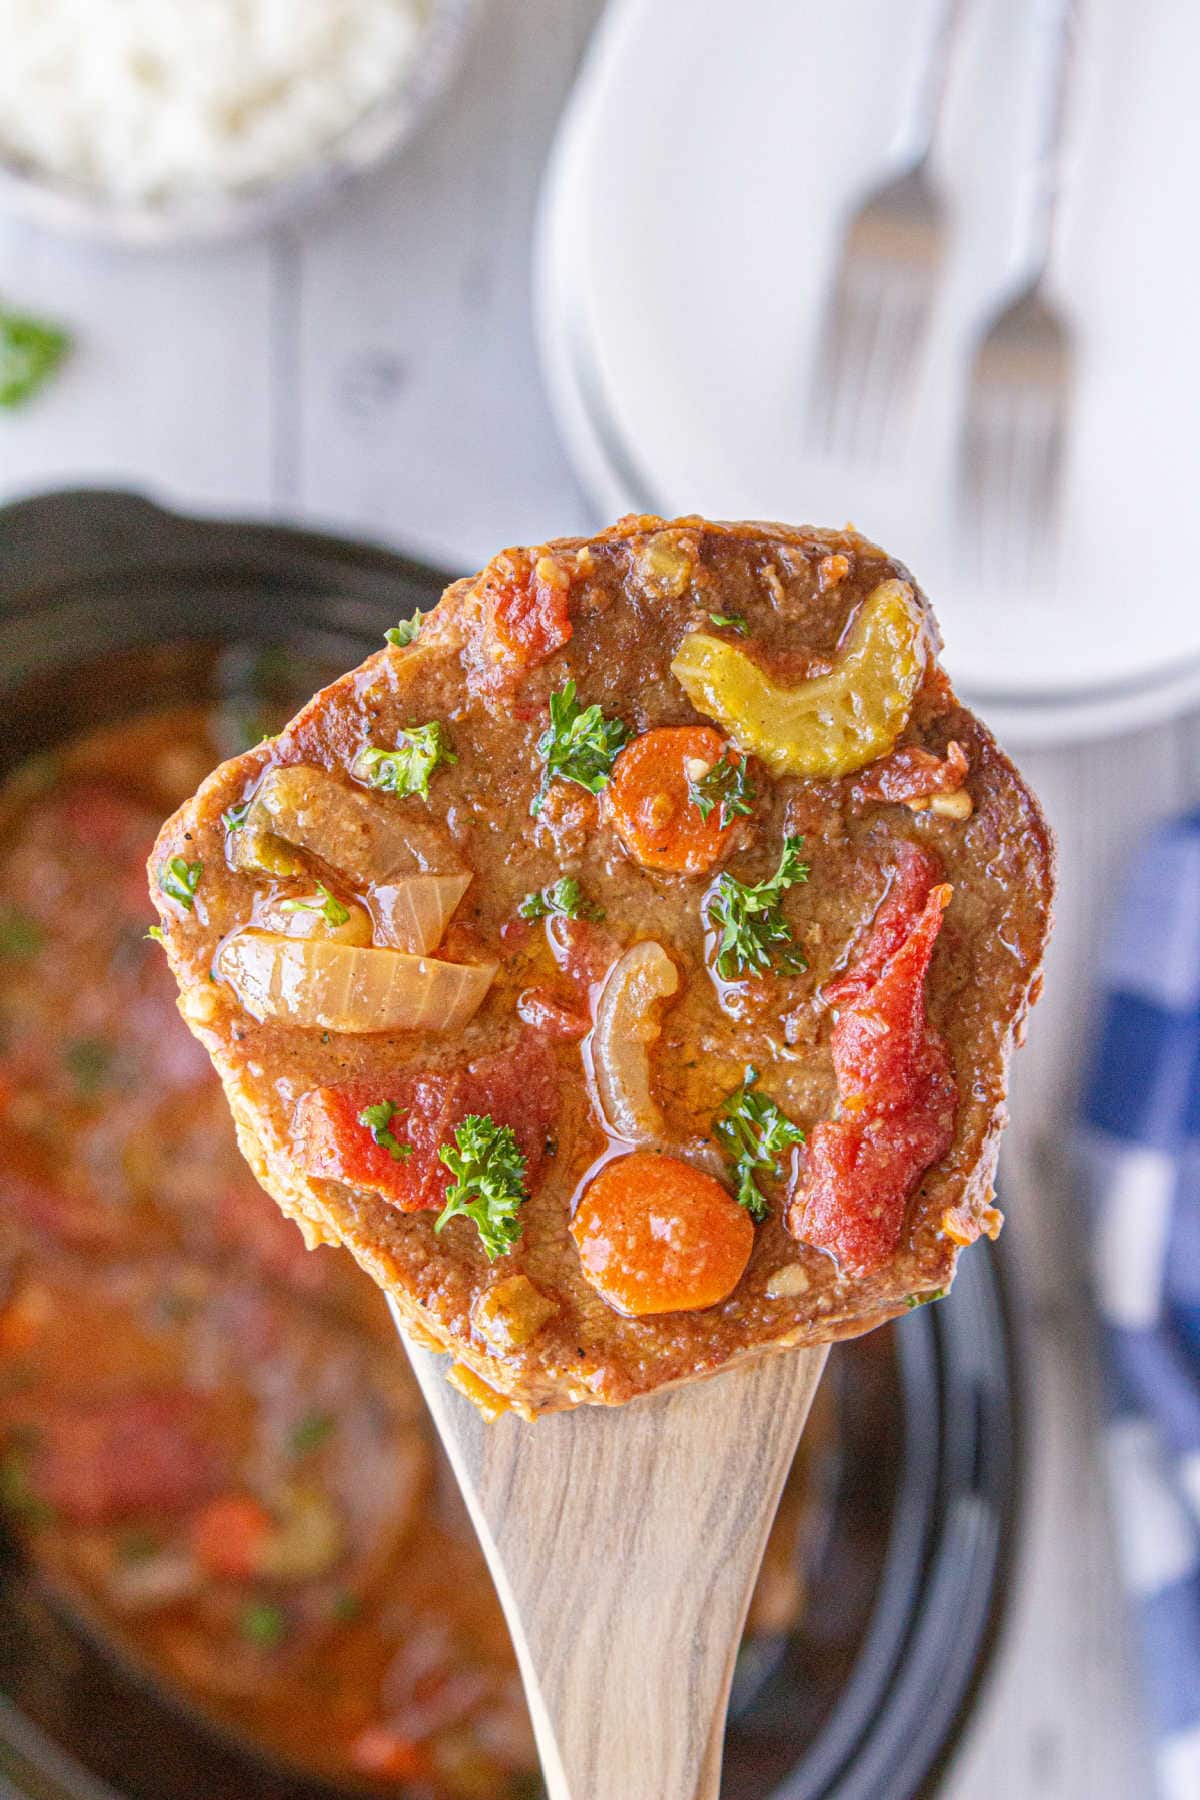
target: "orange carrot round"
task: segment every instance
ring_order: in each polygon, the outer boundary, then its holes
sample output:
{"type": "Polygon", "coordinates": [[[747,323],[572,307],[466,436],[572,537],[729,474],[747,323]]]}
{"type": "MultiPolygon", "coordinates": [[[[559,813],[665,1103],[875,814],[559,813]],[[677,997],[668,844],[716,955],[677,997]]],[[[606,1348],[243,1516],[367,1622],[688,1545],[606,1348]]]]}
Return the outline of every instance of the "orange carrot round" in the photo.
{"type": "Polygon", "coordinates": [[[733,824],[717,796],[709,809],[697,804],[693,789],[697,781],[723,759],[736,768],[742,759],[716,730],[700,726],[658,728],[640,735],[618,755],[604,798],[605,809],[631,858],[645,868],[695,875],[710,870],[725,849],[733,824]]]}
{"type": "Polygon", "coordinates": [[[738,1283],[750,1257],[755,1232],[749,1215],[716,1179],[678,1159],[649,1152],[636,1152],[607,1163],[586,1189],[571,1225],[585,1276],[609,1304],[624,1313],[636,1316],[705,1308],[723,1300],[738,1283]]]}
{"type": "Polygon", "coordinates": [[[192,1547],[199,1562],[210,1575],[222,1579],[247,1580],[256,1574],[262,1549],[274,1526],[270,1514],[251,1496],[234,1493],[216,1497],[197,1515],[192,1528],[192,1547]]]}

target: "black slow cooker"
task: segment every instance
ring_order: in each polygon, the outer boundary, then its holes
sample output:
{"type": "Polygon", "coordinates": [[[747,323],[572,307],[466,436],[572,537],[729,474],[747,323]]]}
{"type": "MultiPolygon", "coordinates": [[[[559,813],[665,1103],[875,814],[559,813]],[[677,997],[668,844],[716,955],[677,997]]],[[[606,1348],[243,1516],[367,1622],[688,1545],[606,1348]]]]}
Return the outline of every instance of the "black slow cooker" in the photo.
{"type": "MultiPolygon", "coordinates": [[[[901,1800],[933,1790],[968,1714],[994,1646],[1010,1577],[1020,1483],[1016,1340],[1001,1254],[985,1244],[964,1259],[952,1295],[859,1343],[835,1347],[826,1377],[834,1426],[820,1465],[822,1525],[808,1540],[804,1621],[791,1635],[755,1639],[737,1666],[722,1793],[730,1800],[901,1800]]],[[[68,491],[0,508],[0,686],[5,696],[0,771],[68,736],[149,708],[204,697],[237,655],[285,646],[294,668],[346,668],[379,646],[386,626],[437,599],[446,575],[385,549],[284,527],[187,519],[123,493],[68,491]]],[[[0,1793],[28,1800],[330,1800],[335,1792],[281,1767],[204,1719],[121,1655],[51,1592],[10,1544],[0,1546],[0,1793]]]]}

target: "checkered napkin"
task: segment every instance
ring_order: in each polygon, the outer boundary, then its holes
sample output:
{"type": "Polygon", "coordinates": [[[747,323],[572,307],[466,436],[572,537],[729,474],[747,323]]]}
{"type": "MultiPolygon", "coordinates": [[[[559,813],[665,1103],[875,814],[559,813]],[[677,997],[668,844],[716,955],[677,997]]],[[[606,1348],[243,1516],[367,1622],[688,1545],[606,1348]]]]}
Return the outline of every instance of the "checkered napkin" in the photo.
{"type": "Polygon", "coordinates": [[[1106,1443],[1121,1564],[1140,1641],[1161,1800],[1200,1800],[1200,816],[1199,812],[1162,829],[1138,852],[1102,965],[1103,1003],[1083,1112],[1084,1165],[1095,1212],[1096,1291],[1107,1353],[1111,1409],[1106,1443]]]}

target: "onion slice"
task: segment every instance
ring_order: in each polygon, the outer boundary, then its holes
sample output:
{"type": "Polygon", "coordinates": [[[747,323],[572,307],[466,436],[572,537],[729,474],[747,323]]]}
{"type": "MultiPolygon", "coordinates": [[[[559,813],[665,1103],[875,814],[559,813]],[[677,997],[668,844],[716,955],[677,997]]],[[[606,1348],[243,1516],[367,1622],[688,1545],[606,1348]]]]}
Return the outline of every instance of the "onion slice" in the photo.
{"type": "Polygon", "coordinates": [[[256,790],[243,830],[279,839],[315,855],[359,888],[400,875],[435,872],[448,874],[461,872],[462,864],[444,830],[401,802],[376,793],[369,795],[349,786],[321,766],[289,765],[269,768],[256,790]]]}
{"type": "Polygon", "coordinates": [[[479,1008],[497,971],[497,964],[459,964],[406,954],[392,949],[354,946],[327,940],[294,938],[250,928],[233,934],[221,948],[217,971],[231,984],[246,1011],[259,1020],[271,1019],[306,1028],[354,1034],[401,1030],[451,1032],[461,1029],[479,1008]]]}
{"type": "Polygon", "coordinates": [[[426,955],[436,949],[453,914],[463,897],[473,877],[465,873],[444,875],[424,874],[403,877],[394,883],[375,886],[371,898],[377,943],[415,954],[426,955]]]}
{"type": "Polygon", "coordinates": [[[657,1004],[675,994],[680,984],[676,966],[659,942],[645,939],[624,952],[609,972],[597,1008],[596,1021],[590,1040],[592,1066],[601,1112],[611,1133],[629,1144],[653,1144],[662,1141],[666,1129],[664,1117],[651,1092],[649,1046],[661,1033],[657,1004]]]}

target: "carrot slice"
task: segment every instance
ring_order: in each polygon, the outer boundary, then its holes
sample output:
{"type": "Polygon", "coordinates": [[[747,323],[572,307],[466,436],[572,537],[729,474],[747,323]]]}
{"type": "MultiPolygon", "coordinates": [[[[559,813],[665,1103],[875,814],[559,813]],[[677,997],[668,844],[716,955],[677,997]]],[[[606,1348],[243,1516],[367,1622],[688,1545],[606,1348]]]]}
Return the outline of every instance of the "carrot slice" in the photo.
{"type": "Polygon", "coordinates": [[[723,1300],[738,1283],[750,1257],[754,1239],[753,1222],[722,1185],[711,1176],[675,1158],[641,1150],[608,1163],[588,1186],[571,1224],[585,1277],[610,1305],[624,1314],[637,1316],[704,1308],[723,1300]]]}
{"type": "Polygon", "coordinates": [[[247,1580],[257,1573],[262,1550],[274,1527],[270,1514],[251,1495],[227,1494],[216,1498],[203,1508],[194,1521],[191,1536],[195,1555],[208,1574],[221,1579],[247,1580]]]}
{"type": "Polygon", "coordinates": [[[723,759],[735,767],[742,761],[737,751],[716,731],[708,727],[669,727],[653,729],[636,738],[618,755],[604,799],[604,806],[629,856],[643,867],[674,873],[697,874],[709,870],[721,856],[729,840],[735,820],[722,824],[724,810],[718,800],[707,813],[697,804],[689,786],[723,759]]]}

